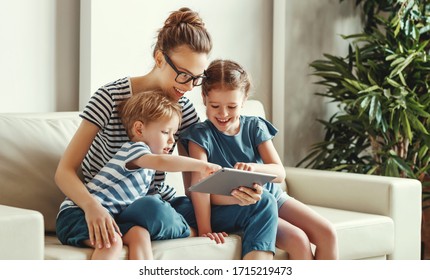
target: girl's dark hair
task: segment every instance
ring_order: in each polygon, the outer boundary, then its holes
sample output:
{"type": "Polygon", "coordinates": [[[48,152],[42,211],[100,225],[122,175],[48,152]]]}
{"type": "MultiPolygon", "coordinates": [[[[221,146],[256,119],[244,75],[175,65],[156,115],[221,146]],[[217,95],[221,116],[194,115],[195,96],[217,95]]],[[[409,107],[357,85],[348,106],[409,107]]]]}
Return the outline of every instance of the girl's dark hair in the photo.
{"type": "Polygon", "coordinates": [[[184,45],[188,46],[192,50],[198,53],[202,53],[209,54],[212,48],[212,42],[211,37],[198,13],[188,8],[184,7],[176,11],[172,12],[165,22],[163,27],[158,30],[157,42],[156,43],[153,52],[154,58],[157,51],[160,50],[168,53],[177,47],[184,45]]]}
{"type": "Polygon", "coordinates": [[[202,87],[202,91],[206,96],[213,89],[240,90],[244,92],[246,97],[248,97],[251,88],[251,84],[250,77],[242,67],[242,66],[235,62],[230,60],[222,60],[218,59],[211,62],[206,72],[207,79],[203,82],[202,87]]]}

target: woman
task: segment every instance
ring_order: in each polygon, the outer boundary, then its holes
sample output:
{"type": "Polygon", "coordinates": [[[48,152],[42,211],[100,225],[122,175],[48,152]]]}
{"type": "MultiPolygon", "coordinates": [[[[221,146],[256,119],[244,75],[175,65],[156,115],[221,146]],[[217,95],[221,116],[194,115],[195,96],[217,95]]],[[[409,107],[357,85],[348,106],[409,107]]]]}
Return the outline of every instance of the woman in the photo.
{"type": "MultiPolygon", "coordinates": [[[[155,64],[151,71],[143,76],[123,78],[101,87],[92,97],[81,115],[82,121],[59,163],[55,176],[56,183],[67,197],[61,206],[57,221],[57,234],[62,243],[78,246],[89,246],[95,249],[93,258],[103,255],[101,251],[110,249],[121,250],[122,244],[118,240],[123,236],[113,218],[100,203],[96,201],[85,186],[117,151],[129,139],[118,115],[118,105],[124,100],[135,94],[152,90],[161,90],[177,101],[182,107],[182,123],[178,133],[199,120],[192,103],[183,95],[195,86],[199,86],[205,78],[204,71],[208,63],[208,56],[212,47],[211,38],[198,14],[186,7],[171,13],[158,33],[157,41],[153,51],[155,64]],[[81,166],[84,177],[84,184],[80,179],[77,171],[81,166]]],[[[157,194],[158,199],[140,200],[141,206],[156,208],[160,216],[182,217],[174,208],[180,208],[191,220],[192,204],[184,198],[175,198],[175,190],[164,184],[165,172],[157,172],[148,194],[157,194]]],[[[151,228],[151,240],[183,237],[183,231],[164,225],[164,220],[156,219],[142,211],[142,220],[145,220],[145,227],[151,228]],[[182,232],[182,236],[177,236],[176,232],[182,232]]],[[[246,204],[251,204],[260,198],[260,192],[242,192],[236,196],[246,204]]],[[[139,225],[128,230],[127,235],[140,234],[139,225]]],[[[193,229],[188,229],[189,235],[194,236],[193,229]]]]}

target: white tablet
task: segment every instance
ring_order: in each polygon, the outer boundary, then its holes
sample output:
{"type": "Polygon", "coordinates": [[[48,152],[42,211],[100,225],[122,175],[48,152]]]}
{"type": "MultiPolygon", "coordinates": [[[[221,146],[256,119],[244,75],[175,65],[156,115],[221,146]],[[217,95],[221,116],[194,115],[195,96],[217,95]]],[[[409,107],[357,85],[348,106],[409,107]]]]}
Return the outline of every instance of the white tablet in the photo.
{"type": "Polygon", "coordinates": [[[224,195],[231,195],[232,190],[237,188],[241,186],[252,188],[254,183],[262,185],[275,179],[276,175],[241,170],[229,168],[224,168],[221,169],[205,178],[201,181],[194,185],[189,188],[189,191],[201,192],[206,193],[224,195]]]}

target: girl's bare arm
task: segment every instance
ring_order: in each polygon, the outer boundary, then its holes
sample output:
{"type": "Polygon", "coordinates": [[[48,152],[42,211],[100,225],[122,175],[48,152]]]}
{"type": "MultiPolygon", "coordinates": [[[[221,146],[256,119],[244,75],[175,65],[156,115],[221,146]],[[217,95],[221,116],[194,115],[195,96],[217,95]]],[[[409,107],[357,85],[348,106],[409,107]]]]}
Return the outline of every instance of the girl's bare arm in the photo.
{"type": "Polygon", "coordinates": [[[285,181],[285,169],[277,152],[271,140],[269,140],[262,143],[258,146],[258,150],[263,160],[264,164],[252,163],[245,163],[239,162],[235,164],[235,168],[244,170],[272,174],[278,176],[272,181],[278,183],[285,181]]]}

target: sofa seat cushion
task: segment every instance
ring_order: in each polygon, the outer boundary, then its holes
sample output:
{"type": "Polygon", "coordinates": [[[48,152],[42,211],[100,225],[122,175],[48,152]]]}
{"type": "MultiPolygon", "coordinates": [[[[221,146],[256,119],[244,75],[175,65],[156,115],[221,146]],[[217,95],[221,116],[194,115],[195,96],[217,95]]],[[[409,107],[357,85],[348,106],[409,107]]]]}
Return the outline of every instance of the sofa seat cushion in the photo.
{"type": "MultiPolygon", "coordinates": [[[[204,237],[188,238],[169,240],[153,241],[152,244],[154,259],[161,260],[199,260],[220,259],[218,260],[237,259],[241,259],[241,238],[237,235],[233,234],[226,238],[226,242],[223,244],[216,244],[208,238],[204,237]]],[[[80,248],[66,245],[62,245],[56,236],[45,236],[45,259],[52,260],[58,260],[62,259],[71,260],[83,260],[90,259],[93,249],[89,248],[80,248]]],[[[127,248],[125,245],[120,259],[127,259],[127,248]]]]}
{"type": "Polygon", "coordinates": [[[372,214],[363,213],[316,206],[311,205],[310,207],[333,223],[337,231],[339,248],[339,259],[359,259],[384,256],[392,253],[394,249],[394,225],[393,221],[390,217],[372,214]]]}
{"type": "MultiPolygon", "coordinates": [[[[385,216],[341,210],[310,205],[310,207],[333,223],[337,231],[340,251],[339,258],[344,259],[383,258],[392,252],[394,247],[394,225],[392,219],[385,216]]],[[[211,259],[219,259],[224,260],[241,258],[241,238],[237,235],[233,234],[226,238],[226,243],[222,245],[216,244],[207,238],[188,238],[171,240],[157,241],[152,242],[154,258],[161,260],[198,259],[206,260],[211,259]]],[[[88,248],[80,248],[61,245],[56,236],[46,236],[45,243],[45,259],[59,259],[82,260],[89,259],[92,253],[92,249],[88,248]]],[[[287,254],[281,250],[277,250],[275,259],[283,259],[287,258],[287,254]]],[[[126,259],[127,255],[127,247],[124,247],[121,259],[126,259]]]]}

